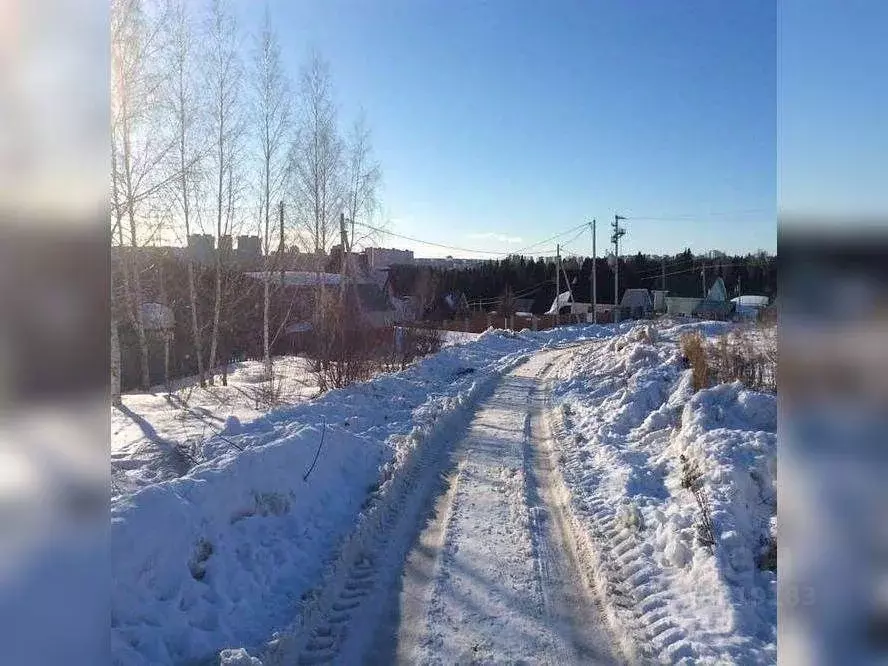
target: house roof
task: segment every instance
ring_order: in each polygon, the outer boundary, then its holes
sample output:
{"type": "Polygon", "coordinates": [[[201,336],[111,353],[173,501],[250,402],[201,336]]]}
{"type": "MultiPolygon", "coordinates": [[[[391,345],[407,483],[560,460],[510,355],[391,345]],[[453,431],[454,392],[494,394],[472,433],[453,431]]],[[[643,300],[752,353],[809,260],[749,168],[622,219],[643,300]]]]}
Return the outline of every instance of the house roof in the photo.
{"type": "Polygon", "coordinates": [[[713,283],[708,292],[705,300],[719,301],[723,302],[728,300],[727,297],[727,290],[722,277],[718,277],[713,283]]]}
{"type": "Polygon", "coordinates": [[[553,300],[552,304],[546,314],[555,314],[560,308],[570,304],[572,301],[572,296],[571,291],[567,291],[560,294],[553,300]]]}
{"type": "Polygon", "coordinates": [[[769,297],[761,295],[742,295],[731,299],[731,301],[738,305],[743,306],[756,308],[761,307],[766,307],[769,303],[769,297]]]}
{"type": "Polygon", "coordinates": [[[631,289],[627,289],[624,293],[620,303],[622,307],[637,307],[652,308],[652,301],[650,293],[648,289],[640,288],[635,288],[631,289]]]}

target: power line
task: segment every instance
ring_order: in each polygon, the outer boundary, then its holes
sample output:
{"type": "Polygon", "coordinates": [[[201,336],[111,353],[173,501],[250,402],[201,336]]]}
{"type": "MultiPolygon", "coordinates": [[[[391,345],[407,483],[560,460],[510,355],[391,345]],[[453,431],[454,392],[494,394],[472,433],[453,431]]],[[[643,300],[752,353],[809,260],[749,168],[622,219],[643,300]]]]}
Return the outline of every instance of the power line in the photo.
{"type": "Polygon", "coordinates": [[[356,225],[387,235],[422,244],[455,251],[482,254],[492,254],[500,256],[505,256],[518,255],[534,247],[545,244],[550,241],[580,229],[585,232],[586,223],[575,226],[542,240],[519,249],[506,252],[500,251],[473,249],[454,246],[444,244],[420,239],[415,237],[409,236],[371,225],[361,222],[355,222],[356,225]]]}
{"type": "Polygon", "coordinates": [[[569,240],[562,243],[562,248],[564,248],[572,243],[578,239],[582,235],[588,230],[587,223],[583,223],[582,228],[578,233],[569,240]]]}
{"type": "Polygon", "coordinates": [[[507,256],[514,253],[488,250],[482,250],[457,247],[429,241],[422,240],[417,238],[401,234],[360,222],[354,221],[355,225],[361,226],[383,234],[422,244],[461,252],[465,252],[481,254],[493,254],[503,256],[507,256]]]}
{"type": "Polygon", "coordinates": [[[581,228],[585,230],[586,224],[585,222],[581,224],[570,228],[566,230],[553,235],[545,239],[522,248],[513,252],[513,254],[520,254],[531,248],[541,245],[561,237],[581,228]]]}
{"type": "MultiPolygon", "coordinates": [[[[529,295],[539,290],[544,285],[552,283],[553,279],[550,278],[530,287],[518,291],[520,292],[513,293],[513,298],[521,298],[529,295]]],[[[499,301],[501,297],[497,296],[498,297],[491,297],[474,300],[471,303],[480,305],[493,303],[499,301]]]]}
{"type": "MultiPolygon", "coordinates": [[[[656,268],[658,269],[653,269],[644,271],[640,273],[636,274],[636,277],[646,277],[650,275],[661,276],[661,268],[656,268]]],[[[692,257],[689,259],[678,260],[677,262],[673,262],[673,266],[678,265],[686,264],[688,262],[694,262],[699,259],[696,257],[692,257]]]]}
{"type": "MultiPolygon", "coordinates": [[[[746,266],[750,264],[750,261],[726,264],[720,264],[710,267],[713,268],[726,268],[746,266]]],[[[689,268],[671,272],[664,274],[667,276],[693,272],[701,269],[701,265],[689,268]]],[[[635,276],[636,278],[640,278],[644,280],[648,280],[655,279],[661,275],[657,274],[655,275],[651,275],[647,277],[639,276],[635,276]]]]}

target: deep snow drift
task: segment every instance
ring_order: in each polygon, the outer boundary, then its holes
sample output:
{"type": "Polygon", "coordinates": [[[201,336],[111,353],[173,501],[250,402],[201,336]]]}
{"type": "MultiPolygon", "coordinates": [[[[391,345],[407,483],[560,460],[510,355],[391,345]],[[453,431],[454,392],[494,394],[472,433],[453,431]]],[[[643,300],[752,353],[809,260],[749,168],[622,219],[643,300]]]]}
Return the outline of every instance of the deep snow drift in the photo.
{"type": "Polygon", "coordinates": [[[714,336],[724,327],[710,323],[660,329],[641,325],[626,334],[582,348],[558,369],[553,386],[553,425],[557,435],[561,467],[579,533],[585,534],[598,554],[597,577],[614,630],[625,637],[630,654],[660,662],[700,662],[768,663],[776,661],[776,573],[764,567],[768,549],[776,533],[776,396],[745,390],[739,383],[719,385],[694,393],[677,344],[680,333],[696,329],[714,336]],[[701,542],[703,513],[689,485],[699,487],[711,519],[715,543],[710,547],[701,542]]]}
{"type": "Polygon", "coordinates": [[[246,424],[232,419],[222,434],[201,442],[197,450],[207,461],[181,478],[152,485],[112,500],[111,548],[112,560],[111,630],[113,659],[118,664],[160,664],[212,658],[227,646],[256,646],[297,617],[305,602],[304,594],[317,584],[366,505],[410,451],[434,434],[437,423],[446,428],[448,413],[471,411],[478,389],[530,351],[567,339],[610,334],[606,328],[579,327],[522,335],[491,331],[472,342],[453,346],[405,371],[327,394],[308,404],[277,410],[246,424]],[[304,479],[319,448],[318,461],[310,475],[304,479]]]}

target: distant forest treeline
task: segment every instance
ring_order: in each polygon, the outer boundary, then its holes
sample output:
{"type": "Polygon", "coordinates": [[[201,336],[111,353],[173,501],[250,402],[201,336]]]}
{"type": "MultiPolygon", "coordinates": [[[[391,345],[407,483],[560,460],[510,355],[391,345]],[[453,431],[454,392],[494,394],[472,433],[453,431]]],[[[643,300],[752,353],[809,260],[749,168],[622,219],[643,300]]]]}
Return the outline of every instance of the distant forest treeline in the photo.
{"type": "MultiPolygon", "coordinates": [[[[503,260],[493,260],[469,269],[455,270],[403,265],[393,267],[390,274],[396,294],[400,296],[414,295],[431,296],[452,291],[464,293],[470,304],[483,309],[495,309],[501,296],[509,289],[519,298],[534,298],[532,312],[541,313],[548,309],[555,297],[555,263],[550,259],[519,257],[511,257],[503,260]]],[[[775,297],[777,290],[777,257],[762,252],[743,256],[718,253],[703,256],[694,254],[688,249],[676,255],[663,257],[639,254],[620,258],[620,293],[629,288],[660,289],[664,271],[666,288],[671,296],[699,297],[703,295],[703,275],[704,269],[707,290],[717,276],[723,278],[730,297],[741,294],[760,294],[775,297]]],[[[576,300],[580,302],[591,302],[591,258],[564,258],[563,265],[576,300]]],[[[598,303],[614,303],[614,274],[606,260],[599,257],[596,270],[598,303]]],[[[567,291],[561,276],[561,291],[567,291]]]]}

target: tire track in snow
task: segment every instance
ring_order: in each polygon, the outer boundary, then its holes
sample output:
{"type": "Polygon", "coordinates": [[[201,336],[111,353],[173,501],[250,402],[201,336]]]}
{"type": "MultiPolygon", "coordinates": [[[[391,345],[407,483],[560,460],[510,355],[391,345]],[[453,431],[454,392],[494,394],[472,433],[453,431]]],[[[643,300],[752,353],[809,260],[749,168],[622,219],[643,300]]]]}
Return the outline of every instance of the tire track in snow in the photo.
{"type": "MultiPolygon", "coordinates": [[[[451,459],[453,434],[462,432],[473,414],[472,406],[489,394],[499,378],[499,373],[492,373],[475,384],[465,399],[464,408],[448,412],[425,434],[413,433],[419,439],[380,491],[376,499],[361,516],[355,529],[347,539],[325,575],[324,582],[305,603],[295,624],[272,638],[262,651],[261,658],[266,666],[333,663],[359,664],[374,642],[373,629],[380,625],[380,609],[384,608],[391,588],[396,584],[406,557],[418,533],[423,513],[441,482],[440,473],[451,459]]],[[[517,356],[510,362],[512,367],[525,361],[525,356],[517,356]]]]}
{"type": "Polygon", "coordinates": [[[558,663],[592,664],[597,663],[614,663],[617,659],[592,578],[585,575],[577,549],[577,540],[567,513],[568,508],[563,496],[558,493],[558,472],[546,413],[548,395],[542,382],[554,364],[554,360],[546,363],[537,374],[538,384],[528,397],[529,407],[525,427],[525,457],[528,507],[533,519],[535,552],[539,567],[542,592],[547,612],[554,622],[559,623],[569,638],[569,642],[558,663]]]}
{"type": "MultiPolygon", "coordinates": [[[[441,550],[434,558],[437,563],[433,590],[416,599],[415,571],[405,570],[406,583],[396,603],[401,608],[397,663],[533,663],[572,664],[614,663],[614,651],[593,593],[589,588],[573,552],[572,535],[551,487],[553,467],[539,440],[549,434],[543,426],[544,395],[539,382],[560,352],[543,352],[505,378],[492,396],[480,406],[466,436],[455,448],[461,467],[459,487],[451,486],[452,498],[427,533],[445,534],[441,550]]],[[[432,538],[421,539],[414,551],[422,551],[432,538]]]]}

